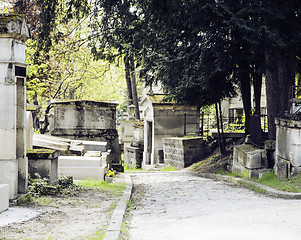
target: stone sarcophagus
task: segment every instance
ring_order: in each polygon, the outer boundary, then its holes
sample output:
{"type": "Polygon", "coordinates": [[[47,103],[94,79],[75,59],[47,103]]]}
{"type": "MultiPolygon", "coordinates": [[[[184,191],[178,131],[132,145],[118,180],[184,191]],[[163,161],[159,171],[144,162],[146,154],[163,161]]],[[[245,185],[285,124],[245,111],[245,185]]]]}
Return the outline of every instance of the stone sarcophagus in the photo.
{"type": "Polygon", "coordinates": [[[115,163],[120,164],[120,152],[118,138],[118,133],[116,127],[116,111],[117,103],[92,101],[86,100],[72,100],[70,101],[57,101],[52,103],[51,106],[53,109],[53,121],[50,125],[50,134],[53,136],[57,136],[75,140],[86,140],[107,142],[107,146],[110,151],[110,155],[108,159],[109,168],[115,163]]]}

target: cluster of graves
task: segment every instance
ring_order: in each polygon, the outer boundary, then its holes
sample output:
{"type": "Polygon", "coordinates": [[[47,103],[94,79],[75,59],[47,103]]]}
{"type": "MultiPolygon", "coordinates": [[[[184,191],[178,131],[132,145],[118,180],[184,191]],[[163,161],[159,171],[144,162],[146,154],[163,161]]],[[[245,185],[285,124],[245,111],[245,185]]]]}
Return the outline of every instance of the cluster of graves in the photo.
{"type": "Polygon", "coordinates": [[[121,169],[118,136],[116,125],[116,111],[117,103],[88,101],[62,101],[52,102],[50,106],[51,112],[47,134],[34,134],[33,129],[38,120],[36,114],[39,107],[35,104],[26,104],[26,55],[25,42],[29,37],[28,28],[22,16],[14,14],[5,14],[0,16],[0,46],[1,50],[0,63],[0,213],[8,208],[10,199],[15,199],[21,194],[26,194],[28,183],[28,175],[37,173],[42,177],[46,177],[54,184],[57,180],[59,175],[71,175],[74,179],[92,178],[102,180],[109,168],[121,169]]]}
{"type": "MultiPolygon", "coordinates": [[[[205,142],[203,138],[199,137],[200,115],[198,108],[194,106],[180,106],[173,103],[162,101],[165,96],[160,88],[147,91],[140,103],[142,120],[137,121],[131,112],[119,118],[121,133],[118,133],[116,125],[116,111],[117,103],[92,101],[87,100],[57,101],[51,102],[48,120],[47,134],[33,134],[33,129],[37,123],[37,104],[31,105],[26,104],[26,66],[25,41],[29,36],[28,29],[24,20],[20,15],[0,15],[0,48],[2,52],[0,58],[0,212],[8,208],[8,201],[26,193],[27,188],[28,174],[39,173],[41,177],[47,177],[52,182],[56,182],[59,175],[70,175],[77,179],[89,178],[103,179],[108,169],[122,170],[125,163],[130,167],[140,167],[146,169],[150,169],[156,166],[170,165],[180,168],[187,167],[212,151],[213,144],[205,142]],[[124,152],[124,164],[121,161],[121,151],[124,152]]],[[[300,121],[289,119],[277,119],[277,141],[267,141],[264,148],[260,148],[248,143],[234,147],[232,166],[233,171],[242,173],[248,171],[251,177],[259,177],[268,170],[274,168],[275,173],[281,178],[287,178],[301,170],[301,129],[300,121]]]]}

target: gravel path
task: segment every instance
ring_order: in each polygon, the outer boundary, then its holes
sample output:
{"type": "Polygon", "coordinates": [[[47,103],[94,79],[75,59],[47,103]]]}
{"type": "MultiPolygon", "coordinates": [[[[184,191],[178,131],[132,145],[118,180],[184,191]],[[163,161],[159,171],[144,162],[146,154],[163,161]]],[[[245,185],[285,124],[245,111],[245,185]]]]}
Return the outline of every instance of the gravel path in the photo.
{"type": "Polygon", "coordinates": [[[134,183],[133,203],[133,207],[130,213],[130,228],[129,232],[131,240],[166,239],[178,239],[185,240],[202,239],[206,240],[229,239],[233,240],[237,239],[242,240],[248,239],[265,240],[278,240],[282,239],[299,240],[301,235],[301,200],[287,200],[271,198],[249,191],[249,190],[228,185],[222,182],[216,182],[212,180],[190,175],[182,171],[178,172],[146,172],[130,173],[134,183]]]}

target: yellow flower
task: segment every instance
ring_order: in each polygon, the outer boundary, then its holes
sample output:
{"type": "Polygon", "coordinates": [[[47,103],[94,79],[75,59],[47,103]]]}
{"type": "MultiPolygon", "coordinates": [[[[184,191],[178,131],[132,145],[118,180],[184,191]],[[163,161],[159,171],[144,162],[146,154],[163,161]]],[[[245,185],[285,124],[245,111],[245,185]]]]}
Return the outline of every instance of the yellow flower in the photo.
{"type": "Polygon", "coordinates": [[[109,170],[107,174],[105,175],[107,176],[115,178],[113,177],[115,177],[115,173],[111,170],[109,170]]]}

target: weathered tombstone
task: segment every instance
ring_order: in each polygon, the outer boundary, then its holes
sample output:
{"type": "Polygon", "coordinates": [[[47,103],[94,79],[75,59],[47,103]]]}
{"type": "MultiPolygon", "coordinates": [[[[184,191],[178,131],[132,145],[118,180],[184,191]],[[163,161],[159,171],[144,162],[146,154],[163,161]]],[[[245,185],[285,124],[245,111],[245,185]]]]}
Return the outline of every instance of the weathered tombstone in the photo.
{"type": "Polygon", "coordinates": [[[124,154],[125,158],[124,157],[125,164],[126,164],[130,167],[134,167],[141,168],[143,159],[144,139],[144,129],[143,122],[139,122],[137,125],[137,123],[133,126],[133,130],[134,129],[132,134],[133,136],[130,142],[130,146],[126,146],[126,145],[124,154]]]}
{"type": "Polygon", "coordinates": [[[50,134],[53,136],[63,137],[75,140],[85,140],[107,142],[108,149],[111,150],[108,160],[109,169],[110,168],[119,164],[120,166],[120,153],[118,137],[118,133],[116,127],[116,111],[117,103],[82,100],[75,100],[73,101],[58,101],[51,104],[54,110],[54,120],[52,129],[50,129],[50,134]]]}
{"type": "Polygon", "coordinates": [[[24,19],[21,15],[11,14],[2,14],[0,17],[0,47],[1,51],[0,60],[0,183],[9,184],[9,199],[16,198],[18,193],[25,193],[27,186],[28,164],[26,156],[25,118],[26,108],[26,63],[25,42],[29,35],[29,31],[24,19]]]}

